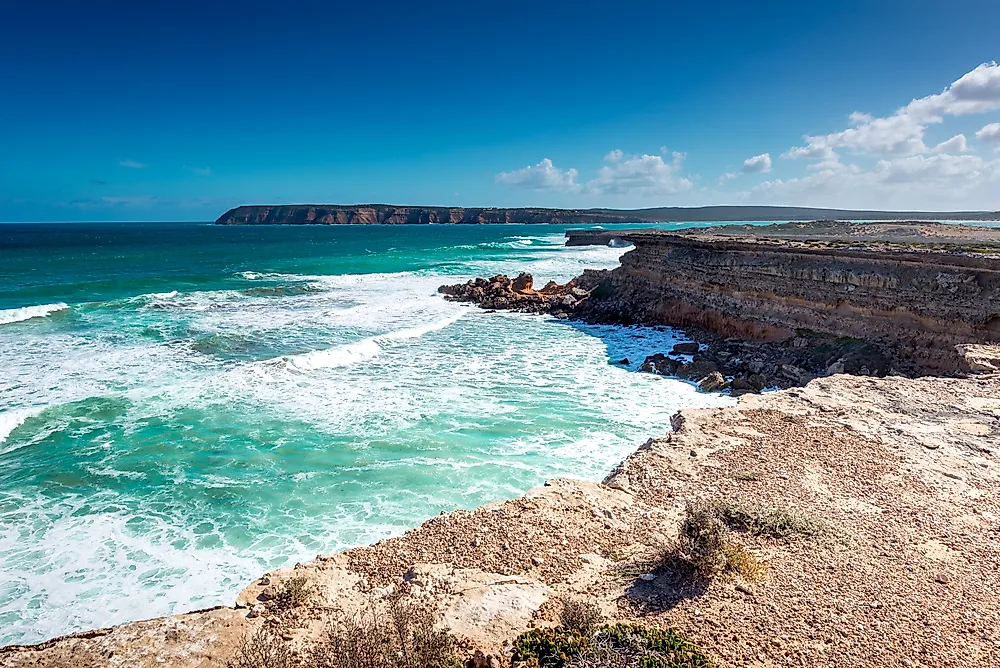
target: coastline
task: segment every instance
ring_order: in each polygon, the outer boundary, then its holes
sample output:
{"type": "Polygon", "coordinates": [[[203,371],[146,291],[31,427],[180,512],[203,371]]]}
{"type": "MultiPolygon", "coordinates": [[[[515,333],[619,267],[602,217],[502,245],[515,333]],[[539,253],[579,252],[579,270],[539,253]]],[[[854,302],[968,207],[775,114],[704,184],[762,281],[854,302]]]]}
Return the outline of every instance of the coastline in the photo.
{"type": "MultiPolygon", "coordinates": [[[[240,594],[234,607],[220,607],[56,638],[39,645],[0,647],[0,666],[199,666],[223,666],[249,630],[274,628],[294,654],[304,658],[323,637],[329,620],[401,597],[427,608],[484,666],[505,664],[512,639],[529,628],[555,625],[559,600],[583,598],[596,603],[608,619],[675,628],[702,647],[718,666],[803,664],[808,665],[965,665],[989,660],[1000,647],[1000,607],[987,595],[1000,585],[1000,552],[993,534],[1000,530],[1000,473],[994,441],[1000,434],[1000,376],[991,373],[996,350],[960,349],[945,366],[954,374],[905,378],[891,365],[854,368],[855,376],[836,372],[850,356],[809,369],[781,356],[815,345],[801,335],[767,342],[767,332],[789,333],[802,315],[822,314],[832,300],[810,299],[808,311],[759,306],[798,302],[781,295],[781,271],[756,272],[755,319],[728,311],[717,283],[667,281],[676,235],[632,236],[640,244],[612,272],[588,272],[569,284],[533,290],[530,277],[482,279],[441,291],[485,307],[532,311],[606,322],[641,321],[672,324],[695,315],[715,327],[709,353],[721,362],[713,374],[731,376],[717,342],[768,351],[767,368],[788,373],[785,391],[743,395],[734,407],[682,410],[671,418],[672,433],[647,441],[597,484],[559,478],[512,500],[440,515],[399,537],[329,555],[263,575],[240,594]],[[700,500],[724,504],[747,513],[780,514],[824,529],[813,534],[738,532],[737,543],[763,565],[761,573],[700,580],[659,557],[674,538],[687,504],[700,500]],[[292,607],[277,606],[282,590],[299,580],[309,596],[292,607]]],[[[941,321],[966,319],[958,335],[975,334],[983,344],[994,340],[995,331],[969,318],[977,302],[929,292],[910,307],[935,311],[941,321]]],[[[866,288],[849,292],[862,301],[888,285],[850,267],[831,283],[866,288]]],[[[958,284],[993,290],[994,259],[950,263],[979,277],[958,284]]],[[[898,348],[915,361],[949,350],[950,337],[929,337],[923,356],[898,348]]],[[[812,287],[796,286],[822,296],[831,276],[811,260],[812,287]]],[[[651,365],[661,375],[678,375],[669,358],[661,354],[651,365]]],[[[734,245],[726,240],[706,248],[732,254],[734,245]]],[[[821,340],[815,346],[834,356],[844,353],[821,340]]],[[[838,305],[841,327],[856,326],[838,305]]],[[[757,249],[734,247],[752,259],[757,249]]]]}
{"type": "Polygon", "coordinates": [[[675,431],[641,446],[599,484],[557,479],[514,500],[442,515],[399,537],[269,573],[242,592],[235,605],[60,637],[37,646],[10,646],[0,649],[1,666],[221,666],[246,631],[275,621],[288,625],[288,643],[302,651],[322,635],[324,621],[335,610],[357,610],[365,601],[398,592],[432,606],[452,632],[488,655],[501,656],[510,637],[532,626],[552,623],[557,598],[582,595],[598,602],[609,617],[675,627],[700,644],[721,667],[760,660],[782,664],[801,656],[828,666],[905,660],[950,665],[986,660],[998,650],[1000,609],[989,593],[999,586],[997,541],[989,536],[1000,528],[1000,473],[996,451],[983,445],[1000,434],[1000,377],[957,379],[863,378],[843,375],[816,380],[805,387],[743,398],[733,408],[682,410],[674,419],[675,431]],[[837,539],[740,537],[749,549],[764,556],[767,571],[759,582],[725,579],[687,590],[667,571],[648,582],[636,578],[658,542],[669,538],[687,500],[708,496],[746,503],[789,504],[834,526],[837,539]],[[269,587],[292,577],[305,577],[316,586],[316,599],[287,615],[253,614],[269,587]],[[950,642],[961,628],[963,643],[950,642]]]}

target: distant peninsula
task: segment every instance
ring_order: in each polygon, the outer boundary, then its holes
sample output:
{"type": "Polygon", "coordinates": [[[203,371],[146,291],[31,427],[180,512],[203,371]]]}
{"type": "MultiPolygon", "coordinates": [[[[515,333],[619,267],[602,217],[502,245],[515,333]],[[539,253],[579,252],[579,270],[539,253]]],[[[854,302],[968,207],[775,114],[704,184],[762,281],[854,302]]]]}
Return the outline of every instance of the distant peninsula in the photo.
{"type": "Polygon", "coordinates": [[[605,209],[501,208],[433,207],[373,204],[351,205],[304,205],[255,205],[239,206],[228,211],[215,222],[220,225],[259,225],[418,224],[591,224],[614,223],[762,221],[805,221],[828,219],[879,221],[894,220],[949,220],[972,221],[1000,220],[1000,211],[918,212],[872,211],[770,206],[735,206],[667,207],[627,210],[605,209]]]}

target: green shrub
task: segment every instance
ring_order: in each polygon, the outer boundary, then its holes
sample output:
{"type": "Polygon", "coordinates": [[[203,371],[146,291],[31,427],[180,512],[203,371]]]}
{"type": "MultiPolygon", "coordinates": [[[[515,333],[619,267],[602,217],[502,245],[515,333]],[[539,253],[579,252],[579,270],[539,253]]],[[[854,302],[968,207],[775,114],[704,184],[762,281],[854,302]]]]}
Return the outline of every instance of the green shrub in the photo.
{"type": "Polygon", "coordinates": [[[300,606],[313,594],[313,588],[309,583],[308,578],[301,576],[295,576],[282,582],[280,588],[278,588],[275,598],[271,601],[271,606],[276,609],[288,609],[300,606]]]}
{"type": "Polygon", "coordinates": [[[534,629],[523,634],[515,641],[514,661],[521,661],[529,668],[708,668],[712,665],[699,648],[672,630],[665,630],[631,624],[614,624],[601,626],[588,635],[560,628],[550,629],[534,629]]]}
{"type": "Polygon", "coordinates": [[[560,628],[536,628],[521,634],[514,642],[514,659],[525,663],[528,668],[564,668],[573,657],[581,653],[588,643],[588,637],[578,632],[560,628]]]}

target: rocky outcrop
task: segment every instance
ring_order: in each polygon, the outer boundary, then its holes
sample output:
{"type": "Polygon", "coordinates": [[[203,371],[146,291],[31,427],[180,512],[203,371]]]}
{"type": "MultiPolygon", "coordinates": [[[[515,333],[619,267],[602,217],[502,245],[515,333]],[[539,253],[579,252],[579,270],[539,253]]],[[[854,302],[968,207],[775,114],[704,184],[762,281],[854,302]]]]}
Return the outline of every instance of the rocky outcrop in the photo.
{"type": "Polygon", "coordinates": [[[587,275],[562,285],[551,281],[538,291],[533,288],[533,278],[530,274],[522,273],[513,279],[501,274],[488,279],[480,278],[461,284],[441,286],[438,291],[451,301],[476,303],[484,309],[507,310],[532,313],[552,313],[559,317],[566,317],[581,306],[590,295],[587,275]]]}
{"type": "MultiPolygon", "coordinates": [[[[622,257],[621,266],[598,279],[582,317],[607,322],[646,323],[699,328],[722,338],[780,341],[794,337],[797,330],[809,330],[891,346],[920,368],[938,371],[955,371],[962,363],[954,348],[959,344],[1000,342],[1000,230],[939,225],[857,225],[818,223],[739,229],[729,235],[724,228],[673,233],[645,230],[614,234],[636,247],[622,257]]],[[[600,232],[570,233],[574,243],[607,243],[608,234],[600,232]]]]}
{"type": "Polygon", "coordinates": [[[377,205],[286,205],[282,206],[242,206],[229,210],[215,222],[221,225],[293,225],[316,224],[330,225],[415,224],[569,224],[636,223],[649,222],[650,218],[633,215],[629,212],[530,208],[488,208],[420,207],[377,205]]]}

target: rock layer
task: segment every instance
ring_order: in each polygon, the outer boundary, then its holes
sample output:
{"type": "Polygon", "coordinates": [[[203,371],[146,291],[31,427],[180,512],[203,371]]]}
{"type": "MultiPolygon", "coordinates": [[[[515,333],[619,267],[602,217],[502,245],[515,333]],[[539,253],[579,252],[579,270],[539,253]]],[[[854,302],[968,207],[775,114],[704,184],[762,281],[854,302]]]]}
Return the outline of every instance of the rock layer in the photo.
{"type": "MultiPolygon", "coordinates": [[[[783,225],[751,236],[726,234],[727,228],[678,234],[653,231],[568,233],[571,244],[607,243],[613,236],[636,246],[622,257],[622,265],[600,278],[587,303],[585,317],[593,320],[652,323],[704,329],[719,336],[783,341],[803,329],[893,345],[922,368],[949,372],[961,366],[954,347],[959,344],[1000,342],[1000,230],[977,230],[975,237],[919,236],[919,228],[955,233],[955,226],[892,226],[897,236],[886,235],[879,225],[848,225],[851,235],[821,234],[830,223],[808,225],[795,224],[794,237],[779,236],[791,226],[783,225]]],[[[969,235],[969,227],[957,231],[969,235]]]]}
{"type": "Polygon", "coordinates": [[[284,206],[241,206],[226,212],[215,223],[222,225],[292,225],[315,224],[333,225],[354,224],[370,225],[375,224],[560,224],[636,223],[650,222],[650,218],[632,215],[628,212],[529,208],[513,208],[509,209],[491,208],[424,207],[376,205],[288,205],[284,206]]]}

